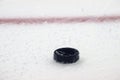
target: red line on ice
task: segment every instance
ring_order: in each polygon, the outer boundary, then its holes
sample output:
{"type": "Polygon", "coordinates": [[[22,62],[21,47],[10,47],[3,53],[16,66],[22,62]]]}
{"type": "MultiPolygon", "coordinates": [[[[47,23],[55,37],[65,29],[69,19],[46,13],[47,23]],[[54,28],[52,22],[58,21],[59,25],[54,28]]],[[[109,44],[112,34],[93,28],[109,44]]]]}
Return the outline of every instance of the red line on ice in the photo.
{"type": "Polygon", "coordinates": [[[31,24],[38,23],[36,24],[49,23],[75,23],[90,22],[98,23],[103,22],[109,22],[120,21],[120,16],[101,16],[97,17],[93,16],[85,16],[87,17],[83,16],[85,17],[41,17],[37,18],[39,17],[35,18],[36,17],[30,18],[0,18],[0,24],[10,24],[8,23],[15,24],[22,24],[20,23],[27,24],[31,24]]]}

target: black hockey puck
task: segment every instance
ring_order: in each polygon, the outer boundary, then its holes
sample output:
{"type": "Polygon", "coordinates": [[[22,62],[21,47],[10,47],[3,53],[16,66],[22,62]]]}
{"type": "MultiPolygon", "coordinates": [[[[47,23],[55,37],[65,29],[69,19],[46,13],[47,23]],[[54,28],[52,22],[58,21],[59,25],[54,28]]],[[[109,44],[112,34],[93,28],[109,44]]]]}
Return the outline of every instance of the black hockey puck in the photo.
{"type": "Polygon", "coordinates": [[[65,48],[60,48],[54,51],[54,60],[58,61],[56,62],[65,63],[73,63],[77,61],[78,59],[79,61],[79,51],[76,49],[67,47],[65,48]]]}

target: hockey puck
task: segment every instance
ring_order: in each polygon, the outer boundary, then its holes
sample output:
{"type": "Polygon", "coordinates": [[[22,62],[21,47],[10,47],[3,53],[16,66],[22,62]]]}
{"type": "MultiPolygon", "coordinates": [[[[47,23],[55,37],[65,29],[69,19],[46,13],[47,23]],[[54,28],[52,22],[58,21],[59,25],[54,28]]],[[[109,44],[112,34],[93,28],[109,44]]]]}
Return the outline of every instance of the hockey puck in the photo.
{"type": "Polygon", "coordinates": [[[67,47],[65,48],[60,48],[54,51],[54,60],[61,63],[73,63],[79,60],[79,51],[76,49],[67,47]]]}

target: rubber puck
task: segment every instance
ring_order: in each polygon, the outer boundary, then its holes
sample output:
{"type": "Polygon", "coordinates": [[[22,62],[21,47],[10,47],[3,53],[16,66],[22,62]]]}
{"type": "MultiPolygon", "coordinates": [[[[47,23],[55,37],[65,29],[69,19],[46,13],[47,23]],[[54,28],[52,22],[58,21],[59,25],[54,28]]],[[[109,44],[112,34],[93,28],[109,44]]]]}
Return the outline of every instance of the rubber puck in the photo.
{"type": "Polygon", "coordinates": [[[54,51],[54,60],[61,63],[73,63],[79,60],[79,51],[76,49],[67,47],[65,48],[60,48],[54,51]]]}

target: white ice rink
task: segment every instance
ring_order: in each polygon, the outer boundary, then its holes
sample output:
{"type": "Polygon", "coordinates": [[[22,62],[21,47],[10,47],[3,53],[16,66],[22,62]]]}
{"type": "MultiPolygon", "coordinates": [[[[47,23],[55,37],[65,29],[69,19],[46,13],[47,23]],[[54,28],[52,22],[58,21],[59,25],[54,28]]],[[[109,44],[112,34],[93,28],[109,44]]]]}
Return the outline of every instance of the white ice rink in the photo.
{"type": "MultiPolygon", "coordinates": [[[[45,23],[43,24],[0,24],[0,80],[120,80],[120,21],[115,21],[111,22],[104,22],[100,23],[90,22],[81,23],[57,24],[58,23],[50,24],[45,23]],[[54,50],[61,47],[72,47],[78,49],[80,52],[80,59],[77,63],[71,64],[62,64],[56,63],[53,59],[53,54],[54,50]]],[[[53,16],[57,17],[72,16],[92,16],[115,15],[120,15],[120,0],[0,0],[0,18],[9,18],[40,17],[46,17],[53,16]]]]}

